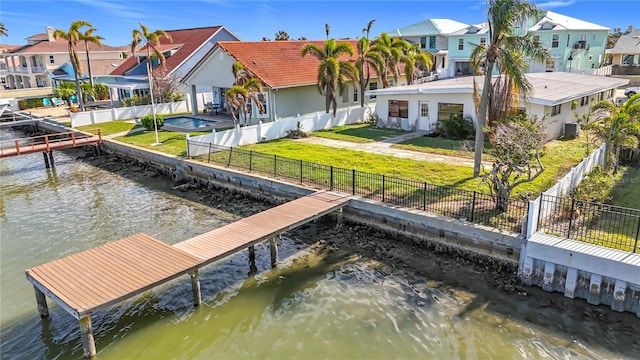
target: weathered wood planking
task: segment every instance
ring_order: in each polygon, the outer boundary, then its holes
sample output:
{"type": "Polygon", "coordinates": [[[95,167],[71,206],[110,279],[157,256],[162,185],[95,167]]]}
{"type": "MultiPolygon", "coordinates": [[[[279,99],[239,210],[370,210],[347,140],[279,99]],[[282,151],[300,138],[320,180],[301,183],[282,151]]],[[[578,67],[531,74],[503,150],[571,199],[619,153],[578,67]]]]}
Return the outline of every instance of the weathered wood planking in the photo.
{"type": "Polygon", "coordinates": [[[211,263],[247,247],[274,237],[300,225],[320,217],[345,206],[350,198],[346,196],[323,192],[317,192],[312,194],[242,219],[236,222],[176,244],[175,247],[202,259],[201,266],[211,263]]]}
{"type": "Polygon", "coordinates": [[[27,279],[35,286],[78,319],[90,314],[101,307],[112,305],[129,297],[134,296],[181,275],[195,271],[202,260],[145,234],[137,234],[132,236],[26,270],[27,279]]]}

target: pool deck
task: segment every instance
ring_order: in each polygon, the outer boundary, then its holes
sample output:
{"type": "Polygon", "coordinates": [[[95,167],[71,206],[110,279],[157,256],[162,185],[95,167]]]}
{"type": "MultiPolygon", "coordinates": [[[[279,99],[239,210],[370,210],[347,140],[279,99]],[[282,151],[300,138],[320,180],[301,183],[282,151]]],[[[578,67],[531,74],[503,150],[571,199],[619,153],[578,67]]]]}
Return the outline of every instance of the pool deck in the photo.
{"type": "Polygon", "coordinates": [[[234,125],[231,115],[222,113],[216,115],[205,115],[201,114],[195,115],[190,114],[180,115],[165,118],[165,123],[162,128],[165,130],[188,133],[191,132],[198,132],[211,131],[217,129],[233,127],[234,125]],[[189,128],[167,124],[166,125],[166,120],[179,117],[185,117],[202,120],[213,122],[209,125],[197,128],[189,128]]]}

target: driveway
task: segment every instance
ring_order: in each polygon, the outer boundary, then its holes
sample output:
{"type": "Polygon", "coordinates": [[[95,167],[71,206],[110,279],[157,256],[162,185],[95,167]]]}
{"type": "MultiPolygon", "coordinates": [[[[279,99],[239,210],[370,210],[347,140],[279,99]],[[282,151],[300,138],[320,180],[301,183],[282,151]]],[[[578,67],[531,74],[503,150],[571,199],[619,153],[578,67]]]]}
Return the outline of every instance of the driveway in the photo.
{"type": "MultiPolygon", "coordinates": [[[[296,141],[327,146],[337,148],[344,148],[354,150],[367,152],[382,155],[392,156],[400,158],[406,158],[414,160],[431,162],[444,163],[467,166],[474,166],[473,159],[462,158],[444,155],[433,154],[415,151],[393,148],[390,146],[409,139],[423,136],[427,133],[418,131],[409,133],[394,137],[390,137],[378,142],[360,143],[331,139],[322,138],[313,136],[295,140],[296,141]]],[[[490,163],[484,162],[484,166],[491,166],[490,163]]]]}

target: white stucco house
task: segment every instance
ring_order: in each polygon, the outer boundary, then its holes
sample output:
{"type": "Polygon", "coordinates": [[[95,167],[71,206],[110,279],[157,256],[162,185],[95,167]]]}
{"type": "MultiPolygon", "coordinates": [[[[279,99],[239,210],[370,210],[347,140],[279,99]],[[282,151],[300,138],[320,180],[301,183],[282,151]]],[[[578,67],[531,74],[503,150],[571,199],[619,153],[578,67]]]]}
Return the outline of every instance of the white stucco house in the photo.
{"type": "MultiPolygon", "coordinates": [[[[447,119],[453,116],[470,117],[476,125],[477,111],[473,99],[473,76],[440,80],[416,85],[403,86],[367,91],[366,96],[376,96],[376,110],[380,125],[391,127],[401,127],[406,130],[434,130],[439,120],[447,119]]],[[[561,72],[563,73],[530,73],[526,75],[534,90],[532,94],[525,99],[520,99],[519,106],[529,114],[543,120],[543,125],[546,129],[548,140],[560,137],[564,132],[564,124],[576,122],[575,113],[581,114],[586,113],[593,102],[601,100],[613,100],[616,88],[628,84],[629,80],[616,78],[561,72]]],[[[476,82],[481,86],[483,82],[483,77],[476,77],[476,82]]]]}

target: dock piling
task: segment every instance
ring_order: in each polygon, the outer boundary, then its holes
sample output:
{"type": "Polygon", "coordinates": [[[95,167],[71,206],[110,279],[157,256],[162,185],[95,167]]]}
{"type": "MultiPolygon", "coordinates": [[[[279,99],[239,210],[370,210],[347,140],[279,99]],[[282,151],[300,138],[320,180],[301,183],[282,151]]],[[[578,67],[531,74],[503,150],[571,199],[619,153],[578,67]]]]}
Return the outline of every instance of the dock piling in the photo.
{"type": "Polygon", "coordinates": [[[271,265],[272,269],[277,267],[278,259],[278,254],[277,241],[279,237],[280,239],[280,235],[277,236],[270,239],[270,245],[271,261],[271,265]]]}
{"type": "Polygon", "coordinates": [[[257,273],[257,268],[255,258],[255,249],[254,245],[250,245],[248,249],[249,253],[249,266],[250,268],[249,275],[257,273]]]}
{"type": "Polygon", "coordinates": [[[34,285],[34,289],[38,308],[39,313],[42,319],[43,318],[47,318],[49,315],[48,305],[47,304],[45,294],[36,287],[34,285]]]}
{"type": "Polygon", "coordinates": [[[45,164],[45,166],[47,169],[51,167],[50,166],[48,155],[46,151],[45,153],[44,151],[42,152],[45,164]]]}
{"type": "Polygon", "coordinates": [[[87,316],[80,319],[79,320],[81,335],[83,344],[84,352],[83,356],[86,358],[90,358],[96,356],[96,350],[91,321],[91,316],[87,316]]]}
{"type": "Polygon", "coordinates": [[[194,306],[199,306],[201,303],[201,292],[199,280],[199,270],[197,269],[192,273],[191,274],[191,279],[192,291],[194,302],[194,306]]]}

